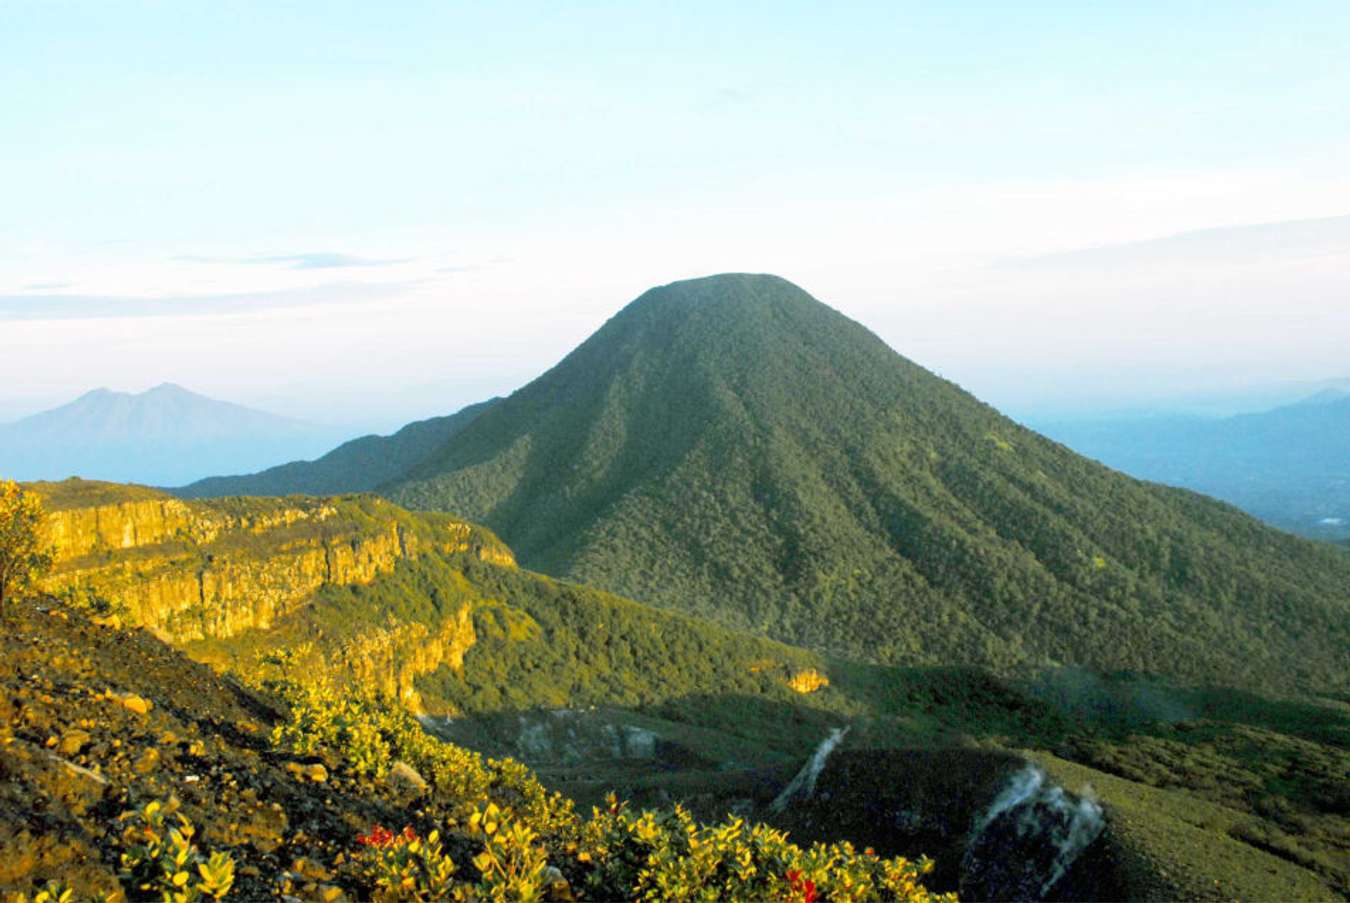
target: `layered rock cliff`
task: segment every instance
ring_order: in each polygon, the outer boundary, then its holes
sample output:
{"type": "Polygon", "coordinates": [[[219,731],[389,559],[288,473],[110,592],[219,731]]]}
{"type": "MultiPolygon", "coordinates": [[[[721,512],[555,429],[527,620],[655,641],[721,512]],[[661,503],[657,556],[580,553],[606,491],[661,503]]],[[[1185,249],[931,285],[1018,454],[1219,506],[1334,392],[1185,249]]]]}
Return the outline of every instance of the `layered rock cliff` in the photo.
{"type": "Polygon", "coordinates": [[[247,498],[184,502],[154,490],[74,480],[58,484],[33,484],[48,506],[47,530],[57,562],[44,587],[51,592],[97,597],[124,614],[125,619],[173,642],[229,638],[250,630],[269,628],[279,619],[301,607],[321,586],[367,584],[422,552],[469,553],[499,566],[515,566],[510,550],[486,530],[444,515],[417,516],[370,495],[327,498],[247,498]]]}
{"type": "Polygon", "coordinates": [[[340,668],[357,685],[376,688],[379,692],[397,699],[411,711],[421,714],[424,709],[421,697],[414,685],[415,680],[444,666],[460,673],[463,669],[464,656],[476,641],[471,605],[465,604],[443,618],[439,626],[431,627],[417,622],[393,625],[386,629],[363,634],[342,644],[327,657],[328,665],[340,668]]]}

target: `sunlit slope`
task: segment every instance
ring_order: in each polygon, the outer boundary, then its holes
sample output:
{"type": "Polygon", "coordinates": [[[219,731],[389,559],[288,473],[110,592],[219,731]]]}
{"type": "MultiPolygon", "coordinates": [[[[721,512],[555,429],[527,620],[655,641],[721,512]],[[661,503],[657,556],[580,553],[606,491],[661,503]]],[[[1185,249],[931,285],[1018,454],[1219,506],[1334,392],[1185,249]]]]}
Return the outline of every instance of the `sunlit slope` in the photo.
{"type": "Polygon", "coordinates": [[[110,621],[148,629],[194,655],[252,678],[287,676],[383,691],[417,712],[448,713],[601,704],[642,705],[700,694],[743,694],[782,700],[795,698],[792,681],[824,667],[818,655],[675,612],[657,609],[587,587],[562,582],[517,568],[510,550],[488,530],[444,514],[409,512],[377,496],[236,498],[184,501],[146,487],[76,480],[32,485],[48,506],[47,531],[58,561],[43,588],[110,621]]]}
{"type": "Polygon", "coordinates": [[[1055,662],[1144,669],[1245,684],[1344,687],[1350,566],[1343,555],[1267,528],[1229,507],[1190,493],[1139,483],[1083,458],[1003,417],[962,390],[898,355],[869,331],[776,276],[725,275],[654,288],[628,306],[552,370],[485,412],[383,493],[408,507],[447,510],[484,523],[503,535],[527,566],[823,649],[892,662],[973,662],[1009,670],[1055,662]]]}

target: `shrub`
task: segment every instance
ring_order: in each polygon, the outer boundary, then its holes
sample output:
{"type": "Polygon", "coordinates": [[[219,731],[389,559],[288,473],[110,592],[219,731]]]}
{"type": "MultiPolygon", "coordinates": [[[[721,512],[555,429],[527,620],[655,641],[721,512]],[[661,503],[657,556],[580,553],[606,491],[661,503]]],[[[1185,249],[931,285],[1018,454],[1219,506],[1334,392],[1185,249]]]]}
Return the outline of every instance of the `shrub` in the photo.
{"type": "Polygon", "coordinates": [[[192,903],[204,897],[220,900],[230,891],[234,880],[234,861],[228,854],[216,852],[204,857],[192,842],[195,830],[191,822],[178,811],[179,803],[172,797],[166,802],[150,801],[141,808],[124,813],[118,820],[126,824],[121,836],[124,851],[121,855],[119,875],[131,899],[145,899],[156,894],[166,903],[192,903]],[[176,826],[170,825],[170,816],[176,817],[176,826]]]}
{"type": "Polygon", "coordinates": [[[955,903],[952,895],[933,895],[919,882],[933,867],[928,859],[882,858],[844,842],[800,847],[789,842],[785,832],[734,817],[715,825],[699,825],[683,808],[635,813],[613,796],[587,820],[579,818],[569,800],[546,791],[527,767],[510,759],[494,760],[433,738],[408,713],[387,699],[290,684],[279,687],[292,710],[289,722],[276,728],[274,739],[306,754],[326,751],[358,775],[383,775],[393,756],[406,760],[427,777],[447,815],[446,827],[481,843],[481,851],[471,859],[479,874],[478,882],[455,881],[455,864],[442,852],[437,831],[421,840],[410,827],[397,834],[378,826],[357,838],[356,859],[377,900],[535,901],[563,871],[592,898],[665,901],[770,900],[810,903],[886,900],[955,903]]]}
{"type": "Polygon", "coordinates": [[[340,757],[344,765],[360,777],[383,777],[394,760],[403,759],[420,772],[444,800],[451,803],[453,818],[465,822],[478,807],[493,803],[527,820],[540,834],[556,840],[573,832],[576,819],[571,801],[544,788],[525,765],[510,759],[496,760],[434,738],[405,710],[390,700],[324,687],[283,683],[275,686],[290,707],[290,720],[274,729],[273,742],[303,754],[314,754],[323,748],[340,757]]]}
{"type": "Polygon", "coordinates": [[[665,812],[644,811],[636,815],[611,795],[606,811],[597,809],[583,831],[578,859],[592,866],[585,886],[596,898],[684,901],[707,900],[779,900],[807,903],[818,900],[843,901],[891,900],[922,901],[955,900],[950,896],[932,895],[918,882],[933,866],[926,858],[914,863],[902,858],[885,859],[856,851],[850,843],[816,844],[805,850],[789,842],[785,833],[762,824],[750,825],[735,816],[718,825],[699,825],[681,806],[665,812]]]}
{"type": "Polygon", "coordinates": [[[452,899],[455,895],[454,881],[455,865],[449,856],[443,853],[439,832],[433,831],[424,839],[420,839],[410,826],[396,834],[376,824],[369,834],[359,835],[356,842],[364,849],[357,857],[364,877],[374,889],[373,899],[377,901],[438,901],[452,899]]]}
{"type": "Polygon", "coordinates": [[[477,890],[482,899],[494,901],[515,901],[529,903],[541,899],[547,862],[545,851],[535,845],[536,833],[525,821],[517,819],[489,803],[485,808],[475,811],[469,822],[470,833],[481,838],[484,848],[473,860],[482,877],[477,890]]]}

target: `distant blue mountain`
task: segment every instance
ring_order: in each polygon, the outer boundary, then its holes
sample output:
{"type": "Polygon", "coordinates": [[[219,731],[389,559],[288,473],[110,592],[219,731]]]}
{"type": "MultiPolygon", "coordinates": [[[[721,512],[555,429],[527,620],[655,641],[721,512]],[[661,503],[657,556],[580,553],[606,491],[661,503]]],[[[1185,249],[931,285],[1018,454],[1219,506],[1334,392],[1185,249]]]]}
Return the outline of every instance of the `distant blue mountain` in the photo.
{"type": "Polygon", "coordinates": [[[71,476],[157,485],[178,485],[213,473],[252,470],[323,452],[339,438],[334,430],[215,400],[167,383],[135,395],[97,388],[68,404],[0,426],[0,476],[23,480],[56,480],[71,476]]]}
{"type": "Polygon", "coordinates": [[[1034,423],[1036,429],[1080,453],[1139,478],[1192,489],[1226,500],[1275,525],[1312,537],[1334,539],[1350,537],[1350,392],[1330,387],[1298,402],[1263,412],[1214,419],[1190,416],[1169,416],[1034,423]]]}

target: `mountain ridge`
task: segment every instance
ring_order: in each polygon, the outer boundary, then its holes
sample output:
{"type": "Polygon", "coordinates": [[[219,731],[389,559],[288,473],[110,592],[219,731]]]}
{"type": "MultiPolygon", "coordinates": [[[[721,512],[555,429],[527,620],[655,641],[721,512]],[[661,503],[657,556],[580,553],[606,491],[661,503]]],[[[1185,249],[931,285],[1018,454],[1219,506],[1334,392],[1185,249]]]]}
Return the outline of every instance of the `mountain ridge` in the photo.
{"type": "Polygon", "coordinates": [[[380,493],[407,507],[450,511],[491,528],[515,549],[524,566],[812,648],[887,663],[968,663],[1014,672],[1067,664],[1156,671],[1194,680],[1336,689],[1347,682],[1338,651],[1346,641],[1348,567],[1342,556],[1270,529],[1227,506],[1187,492],[1135,481],[1079,456],[1006,418],[968,393],[902,357],[868,330],[778,276],[731,274],[673,283],[644,292],[550,370],[479,416],[380,493]]]}
{"type": "Polygon", "coordinates": [[[179,497],[194,498],[239,495],[327,494],[370,491],[400,475],[498,401],[494,398],[467,406],[453,414],[412,422],[389,436],[369,435],[350,440],[314,460],[289,462],[256,473],[233,476],[209,477],[173,490],[179,497]]]}
{"type": "Polygon", "coordinates": [[[167,381],[137,394],[96,388],[65,404],[0,426],[0,473],[21,480],[62,479],[69,476],[163,485],[177,483],[225,467],[266,463],[329,445],[335,438],[334,430],[207,397],[167,381]]]}

